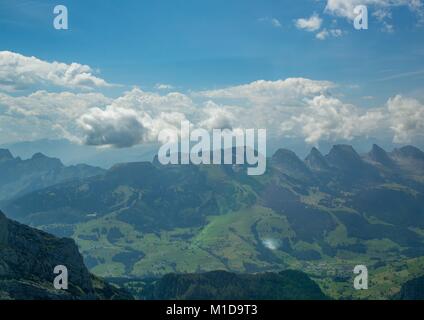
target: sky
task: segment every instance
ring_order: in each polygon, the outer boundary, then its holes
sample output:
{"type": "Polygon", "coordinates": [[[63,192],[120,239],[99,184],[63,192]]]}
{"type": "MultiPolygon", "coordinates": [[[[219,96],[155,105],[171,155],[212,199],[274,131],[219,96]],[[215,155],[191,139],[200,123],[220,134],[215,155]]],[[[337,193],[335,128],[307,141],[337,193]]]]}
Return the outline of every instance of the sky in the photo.
{"type": "Polygon", "coordinates": [[[0,0],[0,143],[65,138],[75,142],[100,147],[123,148],[157,142],[160,129],[175,130],[182,119],[188,119],[196,126],[208,128],[230,127],[234,129],[259,127],[268,129],[268,135],[279,141],[315,146],[330,143],[380,141],[385,145],[414,144],[423,146],[424,136],[424,6],[420,0],[231,0],[113,1],[109,0],[71,1],[20,1],[0,0]],[[68,8],[69,30],[55,30],[53,9],[58,3],[68,8]],[[355,5],[367,5],[369,22],[368,30],[355,30],[353,21],[355,5]]]}

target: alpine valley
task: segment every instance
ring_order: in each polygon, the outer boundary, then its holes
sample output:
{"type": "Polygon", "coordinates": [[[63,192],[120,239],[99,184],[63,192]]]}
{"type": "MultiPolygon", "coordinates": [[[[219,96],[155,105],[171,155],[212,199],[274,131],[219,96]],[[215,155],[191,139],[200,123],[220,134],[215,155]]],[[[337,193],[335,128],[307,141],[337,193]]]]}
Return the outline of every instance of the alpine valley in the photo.
{"type": "MultiPolygon", "coordinates": [[[[253,288],[259,283],[280,282],[295,287],[286,280],[295,276],[310,289],[308,298],[361,299],[386,299],[417,294],[414,285],[424,274],[424,153],[411,145],[387,152],[375,144],[369,153],[359,155],[350,145],[335,145],[326,156],[314,147],[303,161],[291,150],[279,149],[267,161],[267,172],[261,176],[248,176],[243,165],[161,165],[157,160],[118,164],[107,170],[86,166],[65,167],[60,162],[38,154],[26,161],[15,158],[6,150],[0,151],[0,189],[1,209],[9,218],[60,237],[70,237],[76,242],[90,271],[126,288],[139,298],[196,298],[188,283],[208,283],[217,296],[225,299],[227,291],[219,291],[220,285],[213,284],[217,270],[232,283],[239,277],[253,288]],[[353,285],[353,267],[365,264],[369,270],[369,290],[354,290],[353,285]],[[173,289],[172,284],[185,284],[184,291],[173,289]],[[408,281],[408,287],[400,288],[408,281]]],[[[200,297],[208,297],[210,291],[199,291],[200,297]]],[[[238,292],[236,284],[229,292],[238,292]]],[[[270,298],[266,289],[262,297],[270,298]]],[[[278,293],[281,299],[285,293],[278,293]]]]}

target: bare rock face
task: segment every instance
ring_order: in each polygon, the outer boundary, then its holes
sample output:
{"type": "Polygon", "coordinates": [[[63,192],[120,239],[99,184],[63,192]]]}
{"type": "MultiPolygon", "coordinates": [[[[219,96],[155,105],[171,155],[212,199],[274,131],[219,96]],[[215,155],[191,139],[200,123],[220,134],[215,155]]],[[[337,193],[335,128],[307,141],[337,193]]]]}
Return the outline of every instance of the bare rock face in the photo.
{"type": "Polygon", "coordinates": [[[76,245],[72,239],[58,238],[49,234],[18,223],[8,219],[0,211],[0,298],[15,299],[97,299],[130,298],[127,294],[107,284],[90,274],[85,265],[76,245]],[[58,290],[54,288],[53,281],[56,276],[53,269],[59,265],[67,266],[69,285],[68,290],[58,290]]]}

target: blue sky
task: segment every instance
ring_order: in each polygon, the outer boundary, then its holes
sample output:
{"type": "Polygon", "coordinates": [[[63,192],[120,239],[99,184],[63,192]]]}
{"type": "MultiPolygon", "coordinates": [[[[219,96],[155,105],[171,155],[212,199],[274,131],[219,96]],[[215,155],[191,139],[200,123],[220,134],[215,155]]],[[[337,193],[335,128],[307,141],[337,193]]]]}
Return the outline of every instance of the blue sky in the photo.
{"type": "Polygon", "coordinates": [[[112,0],[70,1],[60,1],[69,8],[70,31],[58,31],[52,28],[52,9],[58,1],[9,1],[0,1],[0,48],[34,56],[47,61],[79,62],[100,69],[102,77],[114,83],[151,87],[156,83],[170,83],[184,90],[196,90],[245,83],[259,79],[273,80],[290,77],[301,77],[330,80],[348,85],[358,85],[359,89],[347,93],[357,96],[375,95],[382,101],[394,92],[411,93],[422,88],[424,76],[424,27],[417,27],[417,18],[405,7],[392,8],[394,33],[382,32],[380,23],[370,14],[369,31],[356,31],[350,21],[324,13],[326,1],[250,1],[243,0],[221,1],[176,0],[172,1],[124,1],[120,4],[112,0]],[[315,12],[320,14],[327,28],[335,24],[346,32],[344,36],[323,41],[316,39],[313,34],[296,28],[293,21],[310,15],[315,12]],[[281,28],[275,28],[263,18],[276,18],[281,24],[281,28]],[[406,75],[420,69],[423,73],[406,75]]]}
{"type": "MultiPolygon", "coordinates": [[[[120,2],[108,0],[72,1],[19,1],[0,0],[0,51],[7,51],[49,62],[57,61],[69,64],[73,62],[90,66],[95,74],[109,83],[120,85],[94,90],[110,98],[116,98],[135,86],[145,91],[155,91],[155,84],[170,84],[173,90],[183,94],[238,86],[259,80],[276,81],[289,78],[300,78],[331,82],[337,85],[330,93],[347,104],[366,109],[380,108],[397,95],[422,102],[424,98],[424,37],[423,8],[418,1],[399,0],[395,6],[391,0],[364,0],[369,6],[369,30],[354,30],[352,20],[339,9],[344,6],[341,0],[299,0],[295,1],[271,0],[201,0],[143,1],[129,0],[120,2]],[[56,30],[52,27],[53,9],[56,4],[65,4],[69,11],[69,30],[56,30]],[[300,28],[296,23],[297,19],[309,19],[314,14],[322,21],[315,31],[300,28]],[[316,38],[320,32],[329,32],[324,40],[316,38]]],[[[11,96],[30,95],[30,91],[6,93],[11,96]]],[[[64,89],[50,86],[48,92],[60,92],[64,89]]],[[[359,0],[346,0],[346,3],[356,4],[359,0]]]]}

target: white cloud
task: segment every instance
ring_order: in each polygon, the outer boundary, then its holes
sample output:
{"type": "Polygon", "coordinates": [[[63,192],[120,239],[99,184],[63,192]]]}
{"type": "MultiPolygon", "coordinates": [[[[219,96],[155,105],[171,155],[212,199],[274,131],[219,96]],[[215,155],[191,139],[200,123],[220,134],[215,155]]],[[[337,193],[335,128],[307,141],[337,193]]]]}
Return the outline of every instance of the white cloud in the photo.
{"type": "Polygon", "coordinates": [[[299,115],[295,115],[287,121],[283,122],[282,127],[283,132],[289,130],[291,135],[296,134],[304,137],[305,141],[310,144],[316,144],[322,140],[332,141],[341,139],[350,140],[357,136],[366,135],[372,133],[376,127],[376,123],[384,117],[379,110],[371,110],[365,111],[353,105],[347,104],[333,97],[319,95],[308,101],[308,105],[299,115]]]}
{"type": "Polygon", "coordinates": [[[161,130],[171,130],[178,135],[180,129],[181,121],[186,120],[185,115],[177,112],[167,113],[160,113],[157,117],[153,118],[147,113],[139,112],[133,109],[108,106],[105,110],[94,108],[88,111],[88,113],[82,116],[77,120],[83,134],[82,142],[88,145],[101,146],[110,146],[119,148],[130,147],[138,144],[149,143],[157,143],[159,134],[161,130]]]}
{"type": "Polygon", "coordinates": [[[154,93],[145,92],[137,88],[134,88],[115,100],[105,108],[92,108],[78,118],[77,122],[82,130],[82,136],[81,140],[88,145],[122,147],[127,147],[138,144],[157,142],[159,132],[164,129],[178,131],[182,120],[186,120],[186,114],[193,114],[195,111],[193,103],[190,98],[183,94],[175,92],[165,95],[161,95],[154,93]]]}
{"type": "Polygon", "coordinates": [[[273,81],[261,80],[245,84],[213,90],[192,93],[190,96],[179,92],[160,94],[144,91],[136,87],[114,100],[98,93],[72,93],[68,92],[54,93],[41,90],[26,96],[14,96],[0,93],[0,115],[1,141],[9,140],[27,140],[64,137],[92,145],[101,146],[128,147],[136,144],[157,143],[160,130],[170,130],[178,132],[182,120],[188,120],[196,126],[208,129],[219,128],[231,128],[235,130],[242,128],[266,128],[269,137],[291,137],[304,139],[306,143],[316,144],[320,141],[350,140],[356,137],[377,137],[392,138],[395,143],[412,143],[424,137],[424,104],[418,100],[400,96],[389,99],[385,105],[372,108],[364,108],[343,102],[341,98],[334,97],[331,92],[337,89],[337,85],[328,81],[321,81],[302,78],[290,78],[273,81]]]}
{"type": "Polygon", "coordinates": [[[58,138],[65,137],[72,140],[77,130],[75,119],[87,112],[90,108],[106,106],[113,100],[99,93],[73,93],[67,92],[53,93],[45,91],[37,91],[29,95],[17,97],[0,93],[0,115],[2,119],[0,127],[4,128],[1,141],[30,140],[45,138],[58,138]],[[21,130],[16,129],[17,122],[22,124],[21,130]]]}
{"type": "Polygon", "coordinates": [[[48,118],[55,119],[62,118],[66,120],[73,119],[84,113],[89,109],[95,106],[105,106],[113,100],[99,93],[78,93],[64,92],[54,93],[41,90],[33,93],[27,96],[19,96],[17,97],[6,94],[0,94],[0,111],[2,106],[6,113],[11,114],[15,114],[21,116],[48,118]]]}
{"type": "Polygon", "coordinates": [[[394,25],[389,22],[392,18],[392,14],[390,10],[387,8],[382,8],[375,10],[372,14],[382,25],[382,26],[381,30],[385,32],[391,33],[394,32],[394,25]]]}
{"type": "Polygon", "coordinates": [[[200,122],[199,125],[201,127],[209,130],[216,129],[232,129],[235,121],[235,116],[230,110],[230,108],[223,107],[218,105],[211,101],[208,101],[203,109],[203,112],[206,119],[200,122]]]}
{"type": "Polygon", "coordinates": [[[155,89],[160,90],[170,90],[174,89],[174,86],[173,86],[169,84],[166,84],[158,83],[155,85],[155,89]]]}
{"type": "Polygon", "coordinates": [[[0,51],[0,90],[7,91],[13,91],[25,89],[54,86],[75,89],[89,89],[110,86],[106,81],[93,75],[93,71],[89,66],[76,63],[67,64],[58,62],[47,62],[34,57],[29,57],[16,53],[8,51],[0,51]]]}
{"type": "Polygon", "coordinates": [[[316,31],[320,29],[322,24],[322,20],[319,16],[318,14],[314,13],[311,17],[307,18],[302,18],[295,20],[295,24],[298,29],[302,29],[307,31],[312,32],[316,31]]]}
{"type": "Polygon", "coordinates": [[[387,101],[387,107],[389,114],[390,127],[394,132],[393,141],[397,143],[410,143],[415,140],[424,138],[424,104],[415,99],[402,97],[401,95],[397,95],[387,101]]]}
{"type": "Polygon", "coordinates": [[[327,0],[325,11],[333,15],[347,18],[351,20],[355,19],[354,8],[359,5],[364,5],[375,8],[378,10],[384,10],[384,18],[381,11],[377,14],[384,19],[389,17],[391,7],[402,6],[407,6],[413,11],[421,15],[423,6],[421,0],[327,0]]]}
{"type": "Polygon", "coordinates": [[[266,23],[270,25],[275,28],[281,28],[282,26],[281,22],[276,18],[265,17],[263,18],[257,19],[261,22],[266,23]]]}
{"type": "Polygon", "coordinates": [[[424,137],[424,104],[415,99],[407,98],[398,95],[388,100],[385,106],[377,108],[365,109],[352,105],[343,103],[342,101],[333,97],[321,95],[309,100],[308,105],[297,115],[292,116],[289,120],[283,121],[280,128],[284,134],[297,137],[303,136],[306,142],[310,144],[316,144],[320,141],[335,141],[340,139],[351,140],[356,137],[392,137],[393,143],[412,143],[421,141],[424,137]]]}
{"type": "Polygon", "coordinates": [[[281,242],[277,239],[267,238],[262,240],[262,244],[267,248],[271,250],[276,250],[281,246],[281,242]]]}
{"type": "Polygon", "coordinates": [[[261,80],[255,81],[248,84],[229,87],[222,89],[213,90],[198,92],[196,95],[214,99],[223,99],[246,100],[251,103],[256,104],[272,103],[277,104],[283,102],[287,104],[291,103],[296,104],[298,103],[300,99],[322,93],[330,89],[336,87],[334,83],[327,81],[319,81],[302,78],[288,78],[284,80],[269,81],[261,80]]]}
{"type": "Polygon", "coordinates": [[[320,40],[324,40],[328,38],[329,37],[339,37],[343,35],[343,31],[339,29],[332,29],[326,30],[328,29],[323,29],[323,30],[316,34],[316,38],[320,40]]]}
{"type": "Polygon", "coordinates": [[[301,78],[290,78],[285,80],[269,81],[256,81],[248,84],[220,89],[193,93],[196,102],[184,94],[175,92],[164,95],[146,92],[136,88],[116,99],[105,109],[94,108],[80,118],[78,122],[82,129],[83,141],[90,144],[103,144],[121,147],[136,143],[155,142],[161,129],[175,130],[179,128],[181,119],[187,119],[197,127],[209,129],[265,127],[274,132],[283,118],[292,115],[294,111],[303,106],[307,98],[311,98],[318,94],[322,94],[335,86],[332,82],[324,81],[317,81],[301,78]],[[124,129],[128,127],[136,134],[132,136],[124,129]],[[129,122],[128,116],[135,118],[134,122],[129,122]],[[129,113],[124,110],[130,110],[135,113],[129,113]],[[128,140],[128,144],[123,144],[124,140],[128,140]],[[105,134],[104,130],[108,130],[109,134],[105,134]]]}
{"type": "Polygon", "coordinates": [[[95,108],[91,109],[88,113],[84,115],[78,120],[85,135],[84,142],[88,145],[100,146],[111,145],[118,147],[127,147],[142,143],[145,139],[146,129],[143,125],[143,118],[141,118],[135,110],[120,108],[118,109],[109,107],[105,110],[95,108]]]}

